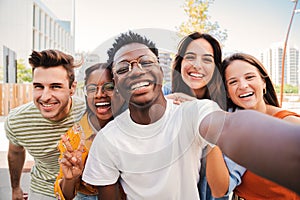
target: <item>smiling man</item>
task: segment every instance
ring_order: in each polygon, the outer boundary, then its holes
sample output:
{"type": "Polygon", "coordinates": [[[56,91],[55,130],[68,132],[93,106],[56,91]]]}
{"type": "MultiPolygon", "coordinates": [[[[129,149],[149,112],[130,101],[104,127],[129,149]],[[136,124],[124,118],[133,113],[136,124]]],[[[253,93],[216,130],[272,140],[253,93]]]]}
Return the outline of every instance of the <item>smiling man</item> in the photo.
{"type": "Polygon", "coordinates": [[[76,85],[74,70],[75,66],[73,57],[57,50],[46,50],[39,52],[33,51],[28,61],[32,67],[33,75],[33,102],[28,103],[12,110],[6,118],[5,127],[7,138],[9,139],[8,160],[13,200],[19,199],[23,199],[23,192],[20,184],[20,180],[25,158],[25,149],[34,158],[35,164],[32,169],[31,174],[31,182],[30,186],[29,199],[56,199],[54,195],[54,183],[59,170],[59,166],[58,162],[59,152],[57,148],[57,144],[61,135],[65,133],[74,123],[80,120],[85,111],[85,104],[82,100],[72,97],[75,93],[76,85]]]}
{"type": "MultiPolygon", "coordinates": [[[[246,111],[229,114],[221,110],[215,102],[208,100],[195,100],[176,105],[170,100],[165,99],[162,90],[163,73],[158,60],[158,51],[153,42],[133,32],[127,32],[117,37],[113,46],[108,52],[108,61],[111,65],[117,90],[127,102],[129,108],[100,130],[104,134],[97,134],[92,144],[83,175],[83,180],[90,184],[98,186],[99,192],[98,199],[105,200],[120,199],[117,182],[119,179],[129,200],[142,199],[166,199],[170,200],[189,199],[200,199],[198,192],[197,185],[200,177],[199,172],[201,165],[200,160],[203,148],[210,144],[202,136],[207,136],[212,142],[216,142],[219,136],[223,139],[230,133],[238,134],[241,130],[236,127],[241,125],[245,134],[253,134],[252,125],[257,122],[256,132],[262,134],[268,130],[270,126],[278,128],[277,132],[289,131],[289,125],[281,123],[279,126],[280,121],[267,116],[263,116],[257,112],[246,111]],[[239,123],[231,123],[238,120],[239,123]]],[[[292,131],[300,130],[300,127],[292,131]]]]}

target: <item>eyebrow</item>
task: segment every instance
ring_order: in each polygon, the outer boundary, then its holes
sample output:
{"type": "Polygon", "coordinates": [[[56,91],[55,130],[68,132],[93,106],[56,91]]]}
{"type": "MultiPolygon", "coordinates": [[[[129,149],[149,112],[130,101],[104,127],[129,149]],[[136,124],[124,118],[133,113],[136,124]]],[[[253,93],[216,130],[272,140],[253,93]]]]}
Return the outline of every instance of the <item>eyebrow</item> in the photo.
{"type": "MultiPolygon", "coordinates": [[[[63,85],[63,83],[51,83],[50,86],[57,85],[63,85]]],[[[44,84],[37,82],[33,82],[33,85],[44,85],[44,84]]]]}
{"type": "MultiPolygon", "coordinates": [[[[191,54],[194,55],[198,55],[194,52],[187,52],[183,55],[187,55],[191,54]]],[[[206,53],[201,55],[202,56],[209,56],[214,57],[212,54],[206,53]]]]}
{"type": "Polygon", "coordinates": [[[135,59],[133,59],[129,61],[128,59],[122,59],[119,61],[116,60],[115,63],[127,62],[131,62],[131,61],[136,60],[137,61],[139,59],[144,56],[150,56],[147,54],[143,55],[142,55],[135,59]]]}
{"type": "MultiPolygon", "coordinates": [[[[250,75],[255,75],[255,72],[248,72],[244,74],[243,75],[243,76],[250,75]]],[[[238,77],[232,77],[227,80],[226,81],[226,82],[232,80],[232,79],[236,79],[238,77]]]]}

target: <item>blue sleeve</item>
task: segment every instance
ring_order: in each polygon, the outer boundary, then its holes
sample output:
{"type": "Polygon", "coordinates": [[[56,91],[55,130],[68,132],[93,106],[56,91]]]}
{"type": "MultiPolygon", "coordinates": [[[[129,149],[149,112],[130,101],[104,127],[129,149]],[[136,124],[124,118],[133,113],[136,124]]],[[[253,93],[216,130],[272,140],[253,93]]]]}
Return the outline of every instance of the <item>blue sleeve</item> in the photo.
{"type": "Polygon", "coordinates": [[[164,96],[165,95],[167,95],[172,93],[172,88],[171,84],[167,83],[165,84],[164,84],[162,88],[164,96]]]}
{"type": "MultiPolygon", "coordinates": [[[[208,184],[206,174],[206,157],[203,157],[201,160],[200,178],[200,179],[197,186],[198,186],[198,190],[199,194],[201,200],[229,200],[229,196],[230,192],[224,196],[219,198],[214,198],[212,195],[211,190],[208,184]]],[[[204,154],[206,154],[205,152],[207,151],[207,147],[205,147],[204,151],[203,149],[204,154]]]]}
{"type": "Polygon", "coordinates": [[[224,154],[224,159],[228,169],[229,173],[229,186],[228,190],[226,194],[226,196],[230,194],[234,189],[236,187],[241,184],[242,180],[241,182],[242,177],[246,170],[247,169],[239,165],[230,159],[226,156],[224,154]]]}

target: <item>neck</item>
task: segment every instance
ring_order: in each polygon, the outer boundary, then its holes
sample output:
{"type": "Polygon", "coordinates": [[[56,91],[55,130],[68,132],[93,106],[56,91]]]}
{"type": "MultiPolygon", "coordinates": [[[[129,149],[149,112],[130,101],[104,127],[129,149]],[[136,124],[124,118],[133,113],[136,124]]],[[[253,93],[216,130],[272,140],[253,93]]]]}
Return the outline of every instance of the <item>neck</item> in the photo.
{"type": "Polygon", "coordinates": [[[267,104],[263,101],[257,105],[255,109],[254,107],[254,110],[259,111],[259,112],[267,114],[267,104]]]}
{"type": "Polygon", "coordinates": [[[90,123],[92,123],[93,127],[98,131],[106,125],[111,119],[105,120],[101,120],[97,118],[97,116],[92,113],[90,115],[90,123]]]}
{"type": "Polygon", "coordinates": [[[202,88],[193,90],[193,92],[196,98],[199,99],[203,99],[205,95],[207,89],[206,88],[206,87],[202,88]]]}
{"type": "Polygon", "coordinates": [[[160,95],[156,100],[152,102],[147,105],[143,106],[136,106],[132,104],[129,105],[130,115],[133,121],[139,124],[145,125],[153,123],[157,121],[164,115],[166,108],[167,104],[166,100],[163,95],[160,95]]]}

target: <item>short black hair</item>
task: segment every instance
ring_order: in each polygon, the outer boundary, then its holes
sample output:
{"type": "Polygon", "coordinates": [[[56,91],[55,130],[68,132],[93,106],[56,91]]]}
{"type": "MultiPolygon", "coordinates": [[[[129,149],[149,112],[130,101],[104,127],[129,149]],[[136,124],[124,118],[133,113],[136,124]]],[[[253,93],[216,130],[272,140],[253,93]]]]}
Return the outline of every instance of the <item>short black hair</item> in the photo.
{"type": "Polygon", "coordinates": [[[129,44],[134,43],[138,43],[146,45],[158,58],[158,50],[156,47],[155,43],[149,40],[149,39],[131,31],[126,32],[128,33],[123,33],[121,34],[117,37],[112,45],[112,49],[111,47],[107,52],[108,56],[108,58],[107,62],[109,66],[107,67],[112,68],[114,57],[117,51],[122,47],[129,44]]]}

